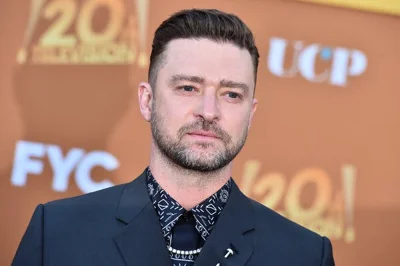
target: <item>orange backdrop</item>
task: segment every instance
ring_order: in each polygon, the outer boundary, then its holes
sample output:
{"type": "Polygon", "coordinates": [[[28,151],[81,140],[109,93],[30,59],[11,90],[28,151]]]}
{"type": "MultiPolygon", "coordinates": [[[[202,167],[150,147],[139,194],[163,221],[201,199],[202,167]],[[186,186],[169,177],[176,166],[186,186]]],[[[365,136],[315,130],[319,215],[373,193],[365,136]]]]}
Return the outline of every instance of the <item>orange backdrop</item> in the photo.
{"type": "Polygon", "coordinates": [[[261,1],[227,0],[223,1],[99,0],[2,0],[0,6],[0,205],[4,217],[0,223],[0,265],[9,265],[36,204],[93,191],[133,180],[148,163],[150,133],[148,124],[141,119],[137,104],[137,84],[147,77],[148,58],[154,29],[170,14],[182,8],[217,8],[238,14],[253,30],[261,54],[257,92],[259,105],[247,144],[235,163],[234,178],[245,193],[293,220],[332,239],[337,265],[349,266],[400,265],[400,255],[395,241],[400,237],[400,178],[400,101],[399,44],[400,20],[398,16],[309,3],[314,1],[261,1]]]}

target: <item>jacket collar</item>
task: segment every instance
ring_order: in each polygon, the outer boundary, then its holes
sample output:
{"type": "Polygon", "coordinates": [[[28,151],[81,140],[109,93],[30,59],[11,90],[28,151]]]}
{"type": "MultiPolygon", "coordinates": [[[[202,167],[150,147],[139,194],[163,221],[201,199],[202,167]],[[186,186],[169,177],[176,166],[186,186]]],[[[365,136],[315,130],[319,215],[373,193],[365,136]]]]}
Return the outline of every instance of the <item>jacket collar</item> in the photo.
{"type": "MultiPolygon", "coordinates": [[[[147,265],[170,266],[171,262],[165,243],[158,218],[150,199],[147,189],[146,182],[146,170],[140,176],[130,183],[128,183],[122,193],[115,217],[126,226],[114,239],[127,266],[142,265],[147,265]]],[[[213,230],[196,261],[195,265],[201,266],[206,265],[216,265],[220,263],[224,265],[244,265],[253,252],[252,242],[253,230],[255,226],[253,208],[251,202],[239,189],[233,180],[231,190],[231,194],[213,230]],[[229,248],[235,253],[228,258],[224,258],[229,248]]]]}

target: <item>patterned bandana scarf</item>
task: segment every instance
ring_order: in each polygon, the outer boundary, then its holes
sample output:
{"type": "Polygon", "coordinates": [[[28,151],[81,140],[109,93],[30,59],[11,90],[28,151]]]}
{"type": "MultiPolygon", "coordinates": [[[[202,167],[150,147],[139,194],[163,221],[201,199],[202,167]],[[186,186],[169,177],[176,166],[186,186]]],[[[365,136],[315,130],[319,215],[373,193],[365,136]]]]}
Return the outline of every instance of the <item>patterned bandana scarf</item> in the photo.
{"type": "MultiPolygon", "coordinates": [[[[148,167],[147,170],[147,183],[149,195],[160,221],[162,231],[167,245],[171,245],[172,239],[172,230],[175,224],[184,213],[185,209],[166,192],[161,187],[157,182],[151,173],[148,167]]],[[[196,221],[196,228],[200,235],[204,243],[210,235],[213,228],[229,197],[231,186],[231,178],[230,180],[219,190],[201,203],[196,206],[191,210],[196,221]]],[[[193,266],[198,254],[193,255],[175,254],[170,252],[171,261],[174,266],[193,266]]]]}

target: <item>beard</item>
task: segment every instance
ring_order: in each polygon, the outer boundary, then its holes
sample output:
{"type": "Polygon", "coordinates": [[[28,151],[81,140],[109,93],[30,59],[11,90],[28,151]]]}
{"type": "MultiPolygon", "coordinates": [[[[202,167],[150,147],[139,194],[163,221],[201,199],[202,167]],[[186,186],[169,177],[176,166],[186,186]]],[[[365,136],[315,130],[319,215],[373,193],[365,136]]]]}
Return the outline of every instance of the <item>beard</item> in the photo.
{"type": "MultiPolygon", "coordinates": [[[[204,173],[217,171],[223,168],[227,165],[234,159],[244,146],[248,132],[247,127],[245,127],[241,136],[237,142],[233,143],[230,135],[219,127],[215,122],[207,121],[202,118],[190,124],[185,125],[178,130],[177,135],[177,140],[165,134],[167,132],[164,120],[155,110],[153,105],[153,113],[150,122],[152,135],[156,145],[163,155],[176,165],[187,170],[190,170],[204,173]],[[184,144],[182,140],[185,135],[191,132],[200,130],[210,132],[211,132],[217,136],[223,144],[224,147],[205,154],[202,152],[197,152],[190,147],[193,143],[184,144]]],[[[215,143],[198,142],[194,144],[205,150],[215,145],[215,143]]]]}

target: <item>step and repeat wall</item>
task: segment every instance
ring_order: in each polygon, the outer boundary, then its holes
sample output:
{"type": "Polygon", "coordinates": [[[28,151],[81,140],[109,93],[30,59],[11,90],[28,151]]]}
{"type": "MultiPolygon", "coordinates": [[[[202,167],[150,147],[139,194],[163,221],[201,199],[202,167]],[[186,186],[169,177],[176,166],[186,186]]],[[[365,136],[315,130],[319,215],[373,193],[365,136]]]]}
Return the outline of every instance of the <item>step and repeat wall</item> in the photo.
{"type": "Polygon", "coordinates": [[[140,116],[137,101],[137,86],[140,81],[146,81],[148,62],[153,32],[162,21],[175,11],[185,8],[216,8],[238,14],[254,32],[261,56],[256,96],[259,104],[246,146],[235,162],[234,179],[246,194],[294,221],[332,239],[337,265],[350,266],[400,265],[400,256],[396,242],[400,235],[400,49],[400,22],[398,1],[278,1],[226,0],[222,1],[102,0],[2,0],[0,6],[0,209],[3,215],[0,224],[0,265],[9,265],[16,249],[37,204],[91,192],[134,180],[148,164],[150,135],[149,125],[140,116]]]}

